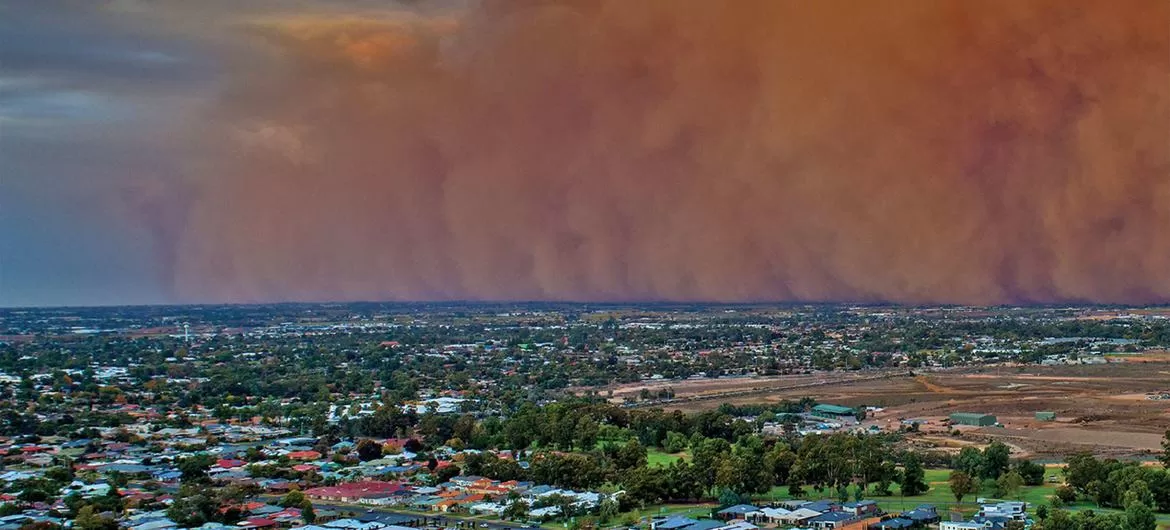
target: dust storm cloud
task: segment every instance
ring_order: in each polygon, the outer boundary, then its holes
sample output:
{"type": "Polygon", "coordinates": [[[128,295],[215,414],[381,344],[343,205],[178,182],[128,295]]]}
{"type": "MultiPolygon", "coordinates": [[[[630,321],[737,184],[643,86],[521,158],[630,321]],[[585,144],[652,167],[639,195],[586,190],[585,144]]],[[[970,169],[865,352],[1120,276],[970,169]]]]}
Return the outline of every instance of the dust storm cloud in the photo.
{"type": "Polygon", "coordinates": [[[402,10],[359,16],[287,16],[250,20],[235,27],[251,42],[249,52],[231,58],[231,78],[211,110],[189,128],[200,156],[193,163],[184,222],[166,239],[176,294],[186,300],[488,299],[621,300],[836,300],[979,303],[1064,301],[1145,302],[1170,300],[1170,3],[1161,0],[805,1],[763,0],[488,1],[440,12],[402,10]]]}

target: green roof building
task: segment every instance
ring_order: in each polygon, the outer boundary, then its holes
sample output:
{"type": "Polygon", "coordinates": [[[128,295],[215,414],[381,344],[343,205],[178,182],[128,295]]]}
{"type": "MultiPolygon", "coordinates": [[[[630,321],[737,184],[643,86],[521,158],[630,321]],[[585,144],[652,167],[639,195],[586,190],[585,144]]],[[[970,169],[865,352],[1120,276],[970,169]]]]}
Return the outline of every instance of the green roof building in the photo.
{"type": "Polygon", "coordinates": [[[1035,413],[1035,419],[1041,421],[1056,421],[1056,413],[1049,411],[1041,411],[1035,413]]]}
{"type": "Polygon", "coordinates": [[[818,404],[812,408],[812,415],[827,418],[854,417],[856,416],[856,411],[852,408],[842,406],[827,404],[818,404]]]}
{"type": "Polygon", "coordinates": [[[992,426],[997,423],[997,419],[994,415],[978,413],[973,413],[959,412],[950,415],[950,419],[953,424],[976,426],[992,426]]]}

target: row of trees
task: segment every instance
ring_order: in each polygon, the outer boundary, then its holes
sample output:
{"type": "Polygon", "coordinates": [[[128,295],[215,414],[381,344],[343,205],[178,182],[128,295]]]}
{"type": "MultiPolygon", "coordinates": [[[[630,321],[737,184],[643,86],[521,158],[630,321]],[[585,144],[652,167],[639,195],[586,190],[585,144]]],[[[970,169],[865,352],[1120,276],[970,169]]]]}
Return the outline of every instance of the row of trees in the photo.
{"type": "Polygon", "coordinates": [[[787,486],[792,495],[804,495],[808,487],[820,494],[831,492],[844,500],[853,485],[857,496],[891,494],[891,484],[898,483],[905,495],[916,495],[927,491],[922,462],[916,453],[897,453],[887,437],[838,433],[830,435],[812,435],[790,440],[768,439],[752,434],[741,437],[733,443],[721,438],[694,438],[687,447],[692,458],[678,461],[666,466],[648,466],[646,449],[636,437],[622,443],[604,442],[597,449],[574,453],[539,451],[531,456],[529,469],[524,469],[513,460],[497,458],[490,453],[468,455],[461,464],[463,472],[501,480],[524,479],[570,488],[592,489],[608,483],[624,489],[623,503],[636,505],[715,498],[728,491],[738,495],[760,495],[777,486],[787,486]]]}
{"type": "MultiPolygon", "coordinates": [[[[1089,454],[1078,454],[1067,458],[1065,471],[1067,484],[1075,494],[1074,498],[1084,498],[1090,500],[1103,507],[1114,508],[1124,508],[1133,502],[1140,502],[1161,512],[1170,512],[1170,473],[1167,469],[1144,466],[1136,462],[1122,462],[1112,459],[1100,460],[1089,454]]],[[[1064,496],[1067,498],[1071,496],[1066,492],[1064,496]]]]}
{"type": "Polygon", "coordinates": [[[689,414],[658,409],[629,410],[595,398],[577,398],[542,406],[526,403],[505,418],[492,416],[479,420],[467,413],[461,416],[432,414],[416,415],[389,404],[378,408],[375,413],[337,426],[322,425],[319,434],[390,437],[418,434],[427,446],[452,445],[477,449],[502,448],[522,451],[533,446],[559,450],[591,450],[602,440],[623,442],[635,437],[643,446],[663,448],[674,453],[702,438],[717,438],[733,442],[744,436],[758,432],[762,424],[778,420],[780,414],[806,411],[816,404],[814,400],[787,401],[767,407],[722,407],[718,410],[689,414]]]}
{"type": "Polygon", "coordinates": [[[1093,510],[1084,510],[1073,512],[1060,509],[1049,510],[1046,506],[1042,505],[1037,509],[1037,515],[1040,520],[1033,526],[1033,530],[1155,530],[1157,526],[1156,516],[1146,505],[1135,503],[1126,508],[1124,512],[1118,513],[1100,513],[1093,510]]]}

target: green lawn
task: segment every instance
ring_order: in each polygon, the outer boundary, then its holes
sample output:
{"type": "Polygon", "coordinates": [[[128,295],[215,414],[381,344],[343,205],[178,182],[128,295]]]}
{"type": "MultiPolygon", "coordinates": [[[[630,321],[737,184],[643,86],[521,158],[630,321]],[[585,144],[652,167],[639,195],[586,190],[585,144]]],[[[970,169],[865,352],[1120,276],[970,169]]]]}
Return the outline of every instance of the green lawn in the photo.
{"type": "Polygon", "coordinates": [[[642,509],[638,509],[619,515],[618,519],[623,521],[631,518],[637,521],[654,517],[669,515],[675,515],[696,518],[709,516],[711,512],[716,506],[715,504],[705,503],[703,504],[670,504],[658,506],[653,506],[642,509]]]}
{"type": "Polygon", "coordinates": [[[647,461],[649,466],[664,467],[680,459],[685,459],[690,456],[685,452],[686,451],[674,454],[667,453],[660,449],[655,447],[647,449],[647,461]]]}
{"type": "MultiPolygon", "coordinates": [[[[681,458],[683,459],[690,458],[686,451],[674,454],[668,453],[657,447],[647,447],[647,461],[648,465],[658,467],[664,467],[672,463],[681,458]]],[[[600,449],[607,443],[625,444],[624,440],[603,440],[598,441],[596,445],[596,449],[600,449]]]]}

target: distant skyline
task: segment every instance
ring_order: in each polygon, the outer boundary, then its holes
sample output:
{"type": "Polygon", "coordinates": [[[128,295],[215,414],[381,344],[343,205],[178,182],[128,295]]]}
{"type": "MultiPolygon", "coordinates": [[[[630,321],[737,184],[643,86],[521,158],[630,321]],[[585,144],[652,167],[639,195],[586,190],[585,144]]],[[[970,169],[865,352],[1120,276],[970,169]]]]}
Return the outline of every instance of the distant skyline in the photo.
{"type": "Polygon", "coordinates": [[[898,2],[763,0],[446,0],[389,2],[356,0],[103,0],[0,0],[0,307],[356,300],[831,301],[976,304],[1089,302],[1170,303],[1170,4],[1162,0],[910,0],[898,2]]]}

